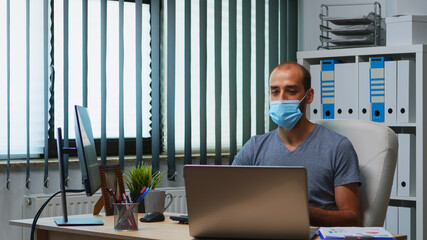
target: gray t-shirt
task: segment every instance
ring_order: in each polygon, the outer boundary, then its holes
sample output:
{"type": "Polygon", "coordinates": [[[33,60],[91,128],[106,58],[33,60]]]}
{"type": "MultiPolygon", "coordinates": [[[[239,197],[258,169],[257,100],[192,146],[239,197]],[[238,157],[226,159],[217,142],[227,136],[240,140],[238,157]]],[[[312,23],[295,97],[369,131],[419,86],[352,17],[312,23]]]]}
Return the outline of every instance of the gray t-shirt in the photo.
{"type": "Polygon", "coordinates": [[[302,166],[307,169],[308,179],[308,190],[309,204],[316,207],[332,210],[337,209],[334,194],[334,187],[356,182],[360,183],[358,160],[357,155],[351,143],[347,138],[336,133],[326,128],[316,124],[315,128],[299,146],[292,151],[288,150],[279,137],[277,129],[263,135],[253,136],[243,147],[236,156],[232,165],[256,165],[279,166],[302,166]]]}

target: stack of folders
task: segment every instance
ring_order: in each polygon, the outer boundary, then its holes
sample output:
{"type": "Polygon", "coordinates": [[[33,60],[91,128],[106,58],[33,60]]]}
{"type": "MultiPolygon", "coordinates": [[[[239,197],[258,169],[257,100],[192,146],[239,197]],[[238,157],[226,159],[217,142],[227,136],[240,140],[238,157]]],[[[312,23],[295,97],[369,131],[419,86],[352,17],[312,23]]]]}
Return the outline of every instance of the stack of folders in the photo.
{"type": "MultiPolygon", "coordinates": [[[[391,191],[391,197],[393,198],[410,199],[416,197],[416,178],[415,180],[416,173],[415,169],[416,140],[414,134],[399,133],[398,136],[399,145],[398,154],[398,160],[394,176],[393,185],[391,191]]],[[[416,215],[414,206],[398,206],[389,206],[387,212],[386,218],[384,226],[388,231],[408,236],[408,239],[415,235],[416,215]]]]}
{"type": "Polygon", "coordinates": [[[356,119],[387,123],[387,124],[406,123],[415,123],[415,62],[412,60],[394,60],[388,57],[371,57],[368,61],[356,63],[354,62],[344,62],[338,59],[326,59],[310,66],[310,71],[312,78],[312,87],[315,92],[313,101],[310,107],[310,119],[356,119]]]}
{"type": "Polygon", "coordinates": [[[353,239],[371,239],[392,240],[396,239],[387,231],[381,227],[321,227],[318,231],[321,239],[330,240],[353,239]]]}

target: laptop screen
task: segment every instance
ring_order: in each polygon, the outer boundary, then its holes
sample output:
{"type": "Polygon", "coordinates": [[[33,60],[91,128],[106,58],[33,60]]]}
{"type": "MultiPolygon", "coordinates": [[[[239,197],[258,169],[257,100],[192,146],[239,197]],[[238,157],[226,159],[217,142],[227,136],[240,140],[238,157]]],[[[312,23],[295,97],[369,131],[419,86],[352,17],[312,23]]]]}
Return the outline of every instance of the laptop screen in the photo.
{"type": "Polygon", "coordinates": [[[190,235],[194,237],[225,238],[251,238],[274,239],[309,239],[308,195],[307,190],[307,176],[306,169],[301,167],[232,166],[187,165],[184,168],[190,235]]]}

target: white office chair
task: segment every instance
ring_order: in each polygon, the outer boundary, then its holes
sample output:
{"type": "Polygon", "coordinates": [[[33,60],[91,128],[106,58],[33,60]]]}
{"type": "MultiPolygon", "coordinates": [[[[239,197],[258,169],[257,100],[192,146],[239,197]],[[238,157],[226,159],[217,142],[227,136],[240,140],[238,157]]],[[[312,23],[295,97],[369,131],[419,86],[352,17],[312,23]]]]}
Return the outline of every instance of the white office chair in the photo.
{"type": "Polygon", "coordinates": [[[347,137],[352,143],[358,156],[361,181],[360,193],[361,201],[361,225],[366,227],[371,226],[383,226],[386,215],[397,160],[398,146],[398,142],[396,134],[387,126],[372,122],[357,120],[316,120],[315,122],[340,134],[347,137]]]}

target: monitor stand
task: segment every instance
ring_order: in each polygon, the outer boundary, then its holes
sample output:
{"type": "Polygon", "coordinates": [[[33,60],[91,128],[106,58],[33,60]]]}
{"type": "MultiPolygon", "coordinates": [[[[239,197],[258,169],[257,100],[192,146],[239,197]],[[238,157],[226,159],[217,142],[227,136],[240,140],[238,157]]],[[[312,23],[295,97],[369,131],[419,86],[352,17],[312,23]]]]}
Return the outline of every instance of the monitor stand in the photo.
{"type": "Polygon", "coordinates": [[[61,197],[61,201],[63,213],[63,218],[54,218],[55,223],[59,226],[75,226],[98,225],[103,225],[104,223],[99,219],[95,217],[79,218],[68,218],[66,198],[65,180],[64,159],[64,154],[68,154],[76,148],[64,148],[62,145],[62,133],[61,128],[57,128],[57,147],[58,155],[59,169],[60,181],[61,197]]]}

